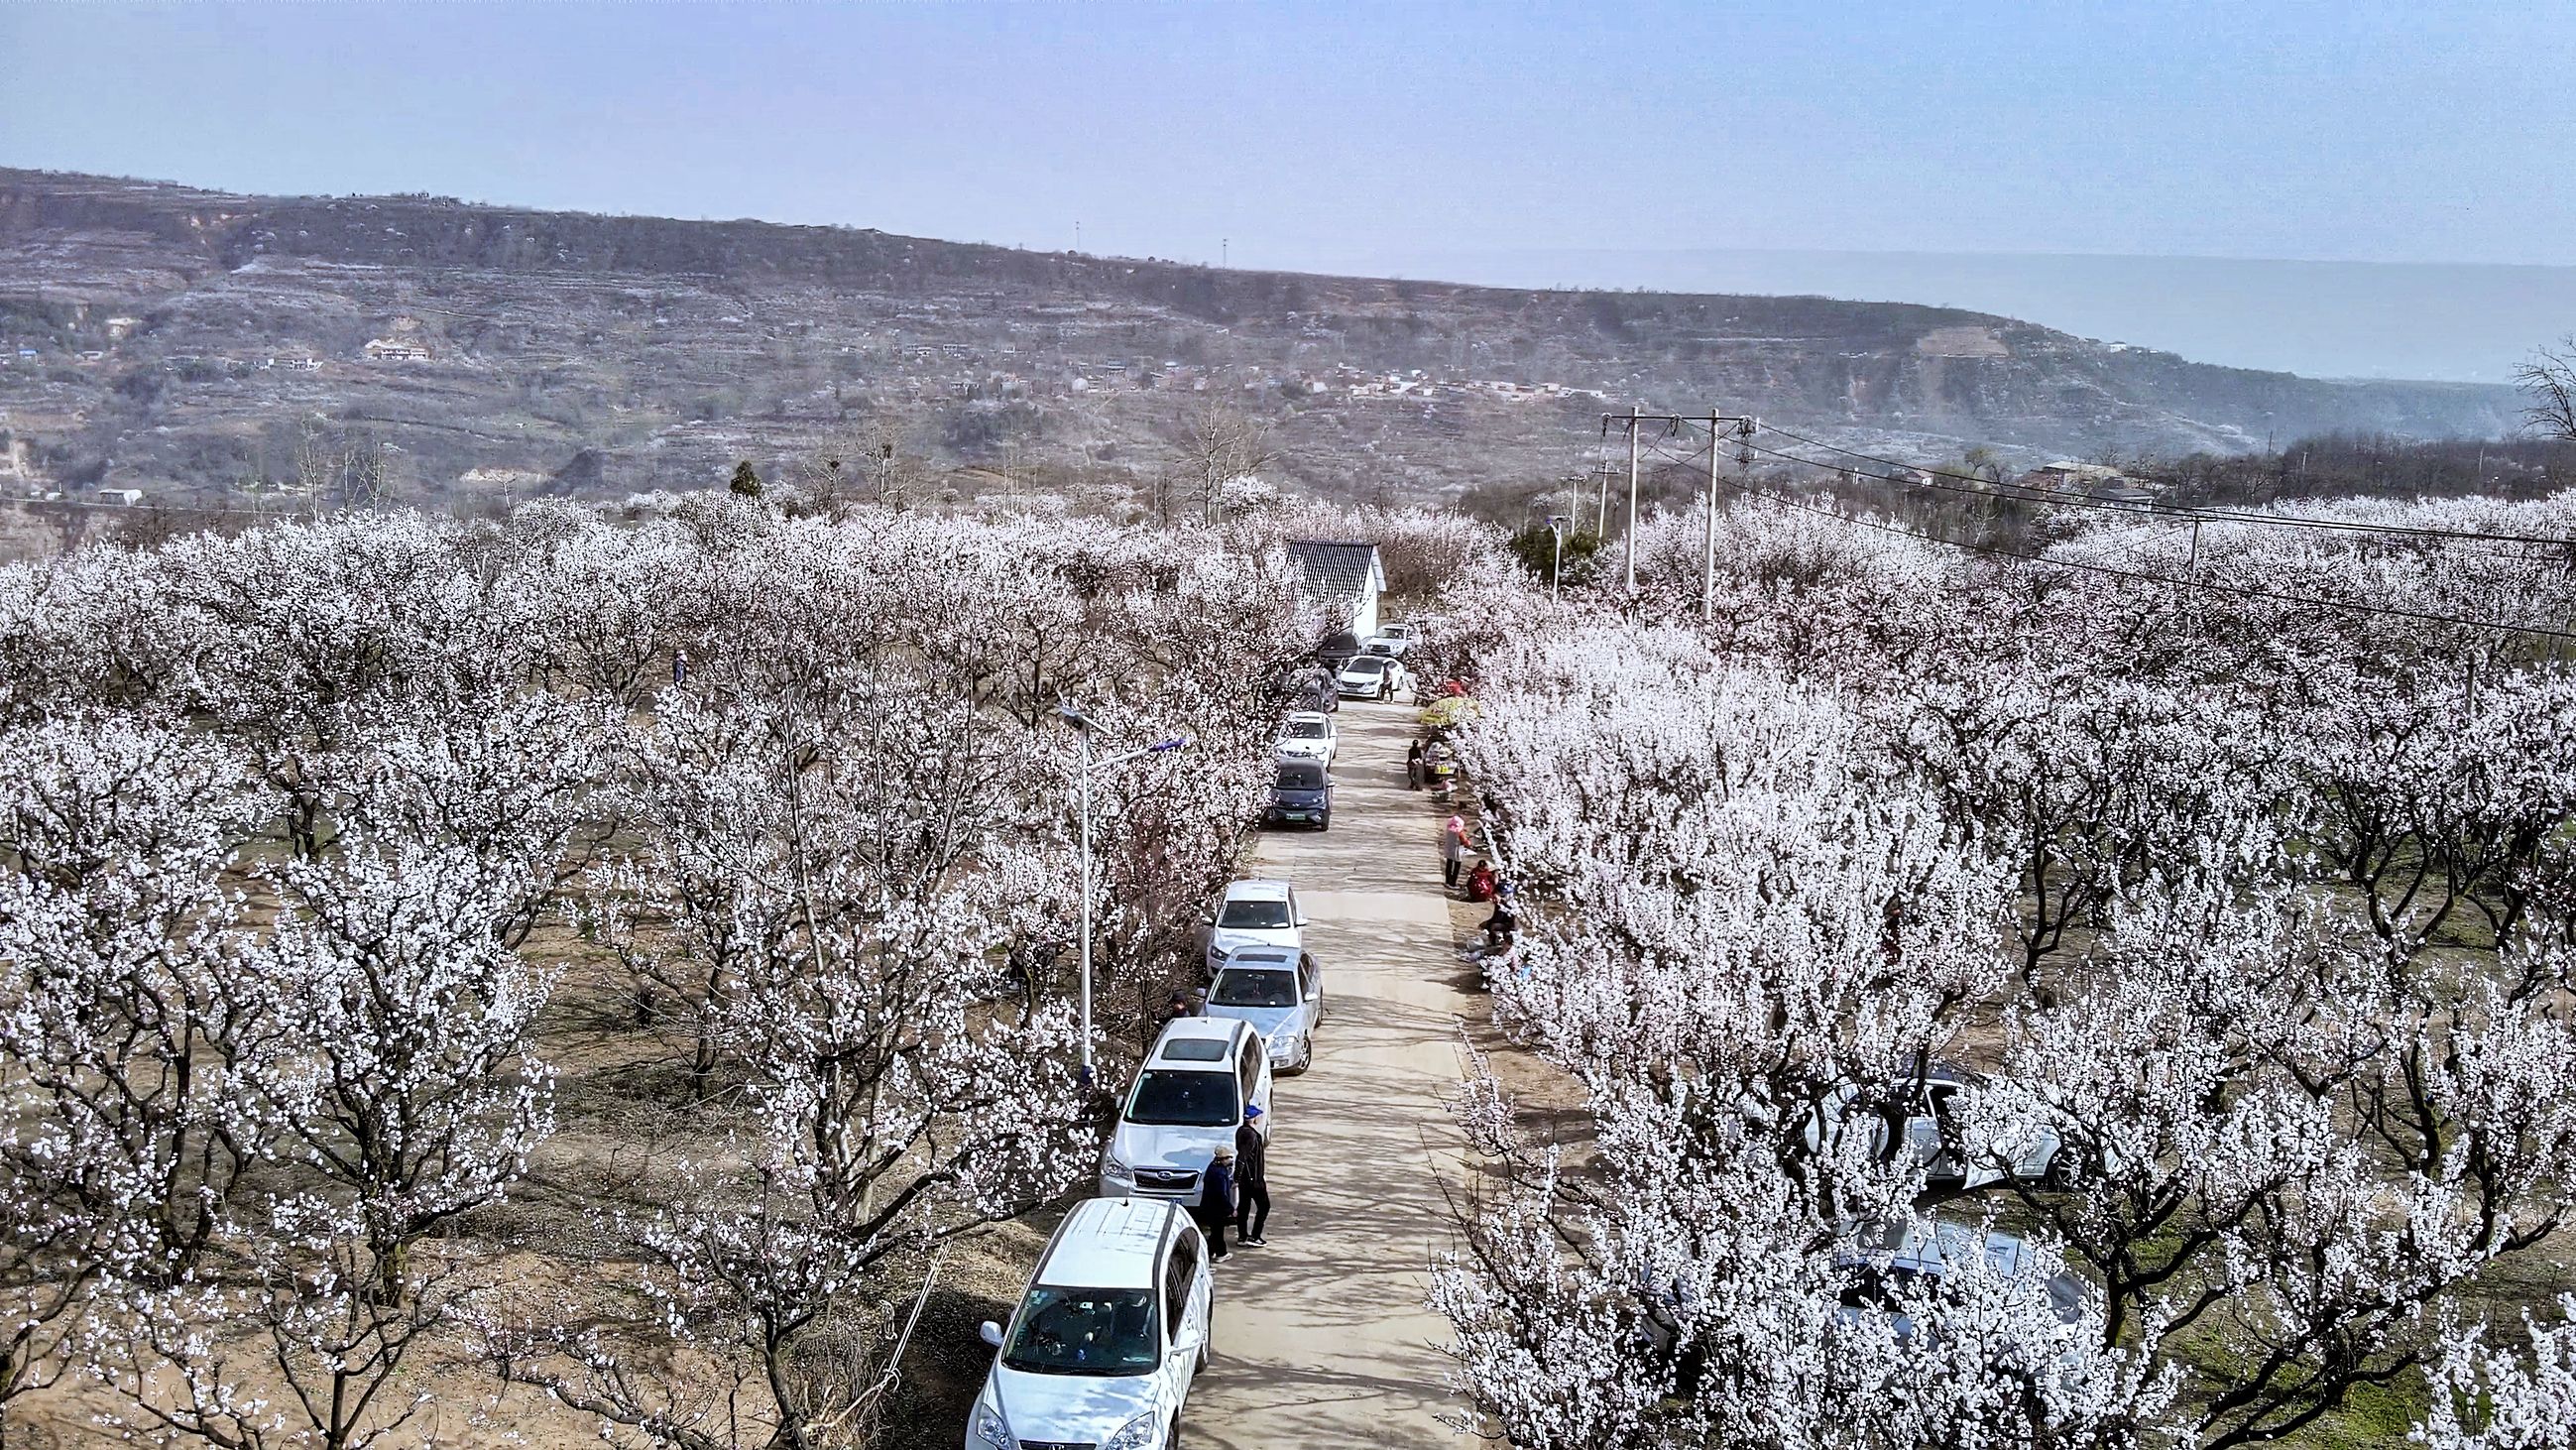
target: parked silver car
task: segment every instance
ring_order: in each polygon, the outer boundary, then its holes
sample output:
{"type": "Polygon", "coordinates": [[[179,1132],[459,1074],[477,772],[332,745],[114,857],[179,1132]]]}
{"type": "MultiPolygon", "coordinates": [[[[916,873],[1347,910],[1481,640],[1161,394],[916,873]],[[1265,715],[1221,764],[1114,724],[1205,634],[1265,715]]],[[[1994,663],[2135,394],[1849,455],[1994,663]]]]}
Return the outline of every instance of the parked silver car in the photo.
{"type": "Polygon", "coordinates": [[[1314,1036],[1324,1017],[1324,991],[1320,968],[1311,954],[1295,947],[1254,946],[1236,949],[1225,957],[1208,992],[1206,1015],[1245,1021],[1262,1034],[1273,1070],[1300,1074],[1311,1068],[1314,1036]]]}

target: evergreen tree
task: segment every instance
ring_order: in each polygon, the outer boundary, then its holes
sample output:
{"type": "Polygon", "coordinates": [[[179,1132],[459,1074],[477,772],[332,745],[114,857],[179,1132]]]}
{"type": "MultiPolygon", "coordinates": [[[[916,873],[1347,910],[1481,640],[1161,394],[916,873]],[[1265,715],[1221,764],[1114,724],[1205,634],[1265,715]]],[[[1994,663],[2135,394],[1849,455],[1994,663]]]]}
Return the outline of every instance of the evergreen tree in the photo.
{"type": "Polygon", "coordinates": [[[739,462],[731,477],[729,486],[732,493],[745,498],[758,499],[763,494],[763,484],[752,463],[748,459],[739,462]]]}

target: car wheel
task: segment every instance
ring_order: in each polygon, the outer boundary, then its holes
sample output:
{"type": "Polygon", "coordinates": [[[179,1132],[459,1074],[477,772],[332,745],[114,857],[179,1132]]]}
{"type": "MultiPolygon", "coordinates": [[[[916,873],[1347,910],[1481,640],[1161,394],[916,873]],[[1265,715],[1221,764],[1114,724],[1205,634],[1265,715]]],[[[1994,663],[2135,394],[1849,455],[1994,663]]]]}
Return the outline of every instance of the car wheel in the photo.
{"type": "Polygon", "coordinates": [[[1329,831],[1330,815],[1328,811],[1318,818],[1317,827],[1318,831],[1329,831]]]}
{"type": "Polygon", "coordinates": [[[1313,1054],[1311,1031],[1301,1044],[1301,1054],[1297,1067],[1297,1071],[1301,1076],[1311,1069],[1313,1054]]]}
{"type": "Polygon", "coordinates": [[[1164,1443],[1167,1450],[1179,1450],[1182,1444],[1180,1418],[1176,1411],[1164,1443]]]}
{"type": "Polygon", "coordinates": [[[2071,1193],[2079,1184],[2080,1172],[2073,1160],[2074,1155],[2061,1149],[2052,1155],[2041,1175],[2042,1183],[2051,1190],[2071,1193]]]}

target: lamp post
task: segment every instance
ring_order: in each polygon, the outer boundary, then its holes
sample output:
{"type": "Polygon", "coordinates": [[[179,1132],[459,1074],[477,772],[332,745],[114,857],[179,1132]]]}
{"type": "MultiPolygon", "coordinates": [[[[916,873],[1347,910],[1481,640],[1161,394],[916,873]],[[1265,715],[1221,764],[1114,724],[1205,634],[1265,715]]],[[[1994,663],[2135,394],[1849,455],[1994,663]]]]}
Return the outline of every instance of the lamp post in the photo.
{"type": "Polygon", "coordinates": [[[1080,856],[1079,967],[1083,1081],[1087,1085],[1094,1079],[1092,939],[1092,842],[1091,777],[1094,769],[1111,767],[1150,753],[1167,752],[1190,744],[1189,736],[1174,737],[1094,760],[1090,741],[1096,723],[1069,702],[1059,705],[1059,715],[1075,730],[1081,746],[1081,765],[1078,779],[1080,811],[1080,856]]]}
{"type": "Polygon", "coordinates": [[[1561,574],[1563,527],[1568,520],[1563,515],[1549,515],[1544,519],[1552,534],[1551,604],[1558,602],[1561,594],[1561,574]]]}

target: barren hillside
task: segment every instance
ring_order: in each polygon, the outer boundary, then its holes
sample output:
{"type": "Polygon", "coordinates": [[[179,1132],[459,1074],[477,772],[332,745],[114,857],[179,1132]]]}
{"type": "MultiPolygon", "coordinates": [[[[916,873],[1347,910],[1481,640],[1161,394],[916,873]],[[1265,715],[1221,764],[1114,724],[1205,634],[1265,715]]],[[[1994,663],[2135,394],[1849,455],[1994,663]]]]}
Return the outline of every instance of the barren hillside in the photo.
{"type": "Polygon", "coordinates": [[[1821,299],[1521,290],[1237,270],[932,241],[861,230],[536,212],[429,197],[264,198],[110,179],[0,169],[0,488],[128,487],[206,502],[293,475],[298,434],[312,427],[382,445],[392,492],[433,504],[470,505],[480,496],[704,486],[745,457],[774,472],[888,427],[956,488],[1118,488],[1163,466],[1175,422],[1213,398],[1275,420],[1285,480],[1341,495],[1437,496],[1476,479],[1554,476],[1586,465],[1604,407],[1725,408],[1932,457],[1974,442],[2049,454],[2243,447],[2329,428],[2431,436],[2496,434],[2512,425],[2515,395],[2476,385],[2330,382],[2208,366],[1959,310],[1821,299]]]}

